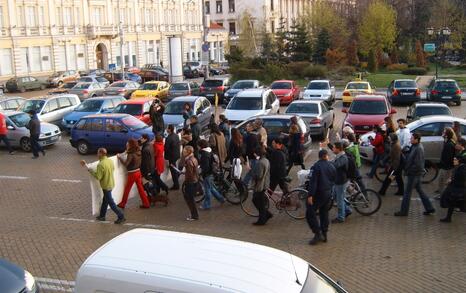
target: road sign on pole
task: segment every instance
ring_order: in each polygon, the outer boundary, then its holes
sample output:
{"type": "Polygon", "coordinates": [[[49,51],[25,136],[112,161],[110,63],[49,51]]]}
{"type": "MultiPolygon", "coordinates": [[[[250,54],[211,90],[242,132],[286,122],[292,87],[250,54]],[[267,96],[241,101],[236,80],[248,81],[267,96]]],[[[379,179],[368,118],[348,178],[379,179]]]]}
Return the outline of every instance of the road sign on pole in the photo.
{"type": "Polygon", "coordinates": [[[208,44],[207,42],[203,44],[202,47],[202,51],[204,52],[208,52],[209,50],[209,42],[208,44]]]}
{"type": "Polygon", "coordinates": [[[435,43],[425,43],[424,46],[424,52],[431,53],[435,52],[436,48],[436,47],[435,43]]]}

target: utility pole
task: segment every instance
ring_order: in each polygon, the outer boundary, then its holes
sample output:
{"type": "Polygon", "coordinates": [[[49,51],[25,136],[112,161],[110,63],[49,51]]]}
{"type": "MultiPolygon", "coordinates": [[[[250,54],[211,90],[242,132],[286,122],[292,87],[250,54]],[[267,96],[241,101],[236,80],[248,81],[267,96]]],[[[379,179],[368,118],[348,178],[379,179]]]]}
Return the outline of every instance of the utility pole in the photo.
{"type": "Polygon", "coordinates": [[[201,60],[206,62],[206,64],[204,70],[204,79],[210,78],[209,77],[210,72],[209,67],[209,60],[210,56],[209,56],[206,61],[204,57],[206,55],[204,51],[204,47],[207,43],[208,30],[206,16],[206,11],[205,4],[204,0],[201,1],[202,5],[202,17],[203,37],[203,42],[202,49],[201,60]]]}
{"type": "Polygon", "coordinates": [[[120,21],[119,26],[120,45],[120,49],[121,59],[120,57],[121,62],[121,66],[122,80],[125,80],[124,71],[125,60],[124,59],[124,48],[123,50],[124,42],[124,38],[123,23],[124,22],[120,21]]]}

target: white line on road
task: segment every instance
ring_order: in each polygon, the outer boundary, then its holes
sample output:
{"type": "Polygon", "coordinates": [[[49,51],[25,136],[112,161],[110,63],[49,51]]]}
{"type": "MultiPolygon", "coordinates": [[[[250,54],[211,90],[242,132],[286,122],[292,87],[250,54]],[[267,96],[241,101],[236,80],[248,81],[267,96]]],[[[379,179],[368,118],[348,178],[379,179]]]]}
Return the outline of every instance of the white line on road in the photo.
{"type": "MultiPolygon", "coordinates": [[[[88,219],[71,218],[61,217],[56,217],[52,216],[47,218],[54,220],[66,221],[77,222],[91,223],[108,224],[113,224],[113,222],[111,221],[100,221],[88,219]]],[[[175,227],[169,226],[157,225],[153,224],[149,224],[131,223],[124,223],[123,226],[136,227],[146,228],[157,229],[172,229],[175,227]]]]}
{"type": "Polygon", "coordinates": [[[36,277],[35,279],[41,289],[45,289],[53,291],[68,292],[73,292],[73,289],[75,285],[74,281],[61,280],[57,279],[46,278],[36,277]]]}
{"type": "Polygon", "coordinates": [[[0,179],[9,179],[24,180],[28,179],[30,177],[16,176],[0,175],[0,179]]]}
{"type": "Polygon", "coordinates": [[[82,181],[83,180],[79,180],[63,179],[52,179],[53,182],[61,182],[76,183],[81,183],[82,181]]]}

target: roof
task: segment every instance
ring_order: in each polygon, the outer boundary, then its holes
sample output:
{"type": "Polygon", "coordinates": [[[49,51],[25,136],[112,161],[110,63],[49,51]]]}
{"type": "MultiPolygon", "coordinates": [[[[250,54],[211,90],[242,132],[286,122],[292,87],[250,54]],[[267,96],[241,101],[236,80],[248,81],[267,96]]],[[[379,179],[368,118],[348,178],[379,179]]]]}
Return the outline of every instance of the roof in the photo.
{"type": "Polygon", "coordinates": [[[383,95],[367,95],[361,94],[363,95],[358,95],[353,99],[356,100],[386,100],[386,97],[383,95]]]}
{"type": "Polygon", "coordinates": [[[411,79],[396,79],[393,81],[414,81],[415,83],[415,80],[411,79]]]}
{"type": "Polygon", "coordinates": [[[25,100],[25,98],[17,96],[0,96],[0,101],[4,101],[14,99],[21,99],[25,100]]]}
{"type": "Polygon", "coordinates": [[[447,105],[443,103],[437,102],[424,101],[422,102],[418,102],[414,103],[414,106],[417,107],[422,107],[433,106],[437,106],[442,107],[449,108],[448,105],[447,105]]]}
{"type": "Polygon", "coordinates": [[[181,97],[177,97],[171,100],[169,103],[175,101],[180,102],[178,101],[189,102],[193,102],[200,98],[203,98],[200,96],[179,96],[181,97]]]}
{"type": "Polygon", "coordinates": [[[311,100],[305,99],[307,100],[302,99],[304,100],[296,100],[294,101],[289,105],[294,104],[318,104],[325,103],[325,101],[323,100],[311,100]]]}
{"type": "Polygon", "coordinates": [[[161,82],[165,82],[163,81],[148,81],[144,83],[147,84],[157,84],[161,82]]]}
{"type": "Polygon", "coordinates": [[[74,94],[66,93],[58,93],[60,94],[56,94],[44,96],[33,97],[26,100],[46,100],[54,98],[62,97],[63,96],[68,96],[66,97],[72,96],[78,98],[78,96],[74,94]]]}
{"type": "Polygon", "coordinates": [[[241,82],[259,82],[259,80],[247,79],[241,79],[243,80],[238,80],[234,83],[241,82]]]}
{"type": "Polygon", "coordinates": [[[451,82],[455,82],[457,81],[453,79],[439,78],[440,79],[435,79],[435,81],[446,81],[451,82]]]}
{"type": "Polygon", "coordinates": [[[84,116],[87,118],[122,118],[128,116],[132,116],[128,114],[112,113],[107,113],[105,114],[95,114],[84,116]]]}
{"type": "Polygon", "coordinates": [[[367,81],[362,81],[354,80],[356,81],[351,81],[346,84],[353,83],[360,83],[369,84],[369,82],[367,81]]]}
{"type": "Polygon", "coordinates": [[[292,80],[277,80],[273,81],[273,83],[278,82],[287,82],[291,83],[295,81],[292,80]]]}
{"type": "Polygon", "coordinates": [[[121,98],[121,96],[97,96],[99,97],[94,97],[86,99],[85,101],[92,100],[106,100],[118,98],[121,98]]]}
{"type": "Polygon", "coordinates": [[[141,105],[147,102],[153,101],[155,99],[144,98],[140,98],[142,99],[132,99],[121,102],[120,104],[139,104],[141,105]]]}
{"type": "Polygon", "coordinates": [[[262,96],[267,89],[245,89],[241,91],[234,97],[262,97],[262,96]]]}
{"type": "MultiPolygon", "coordinates": [[[[430,116],[424,116],[418,119],[417,121],[419,121],[423,123],[435,122],[439,122],[443,121],[448,122],[452,122],[457,121],[463,124],[466,124],[466,119],[463,119],[452,116],[442,115],[434,115],[430,116]]],[[[415,120],[413,123],[416,122],[415,120]]]]}

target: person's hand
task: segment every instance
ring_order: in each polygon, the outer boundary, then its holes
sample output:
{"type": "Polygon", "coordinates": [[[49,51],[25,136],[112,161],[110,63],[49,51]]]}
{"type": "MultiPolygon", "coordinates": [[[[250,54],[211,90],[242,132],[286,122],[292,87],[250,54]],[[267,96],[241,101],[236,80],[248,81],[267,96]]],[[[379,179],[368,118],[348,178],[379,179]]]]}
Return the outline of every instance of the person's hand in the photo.
{"type": "Polygon", "coordinates": [[[81,160],[80,163],[81,166],[84,167],[86,166],[86,162],[83,160],[81,160]]]}
{"type": "Polygon", "coordinates": [[[320,148],[325,148],[327,144],[326,142],[320,142],[319,144],[320,148]]]}
{"type": "Polygon", "coordinates": [[[309,196],[307,200],[307,201],[309,205],[313,205],[313,197],[311,196],[309,196]]]}

